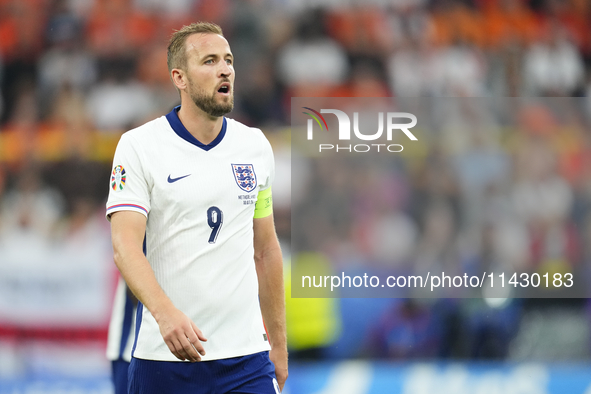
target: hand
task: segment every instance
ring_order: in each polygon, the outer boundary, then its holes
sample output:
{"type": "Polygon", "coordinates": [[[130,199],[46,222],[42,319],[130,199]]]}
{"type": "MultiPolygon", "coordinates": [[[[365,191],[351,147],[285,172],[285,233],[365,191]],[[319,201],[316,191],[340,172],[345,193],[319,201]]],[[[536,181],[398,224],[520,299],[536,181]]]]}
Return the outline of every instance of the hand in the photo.
{"type": "Polygon", "coordinates": [[[288,354],[286,348],[272,348],[269,354],[270,359],[273,363],[275,367],[275,372],[278,384],[281,391],[282,391],[286,380],[288,376],[288,354]]]}
{"type": "Polygon", "coordinates": [[[158,322],[161,334],[170,351],[180,360],[188,360],[192,362],[201,361],[201,357],[206,354],[204,349],[200,341],[207,341],[207,339],[193,321],[187,317],[184,313],[173,307],[163,313],[159,314],[158,322]]]}

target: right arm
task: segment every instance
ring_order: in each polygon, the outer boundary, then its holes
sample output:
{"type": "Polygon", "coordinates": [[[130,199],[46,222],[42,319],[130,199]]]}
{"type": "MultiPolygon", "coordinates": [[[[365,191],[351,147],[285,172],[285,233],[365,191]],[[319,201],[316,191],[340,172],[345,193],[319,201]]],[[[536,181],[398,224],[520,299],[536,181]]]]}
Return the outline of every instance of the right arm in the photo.
{"type": "Polygon", "coordinates": [[[111,229],[115,263],[130,289],[137,298],[153,315],[159,326],[162,337],[172,353],[180,360],[200,361],[205,352],[201,342],[207,340],[198,327],[182,312],[176,308],[160,286],[150,265],[143,252],[143,244],[146,228],[147,218],[140,213],[132,211],[119,211],[111,214],[111,229]]]}

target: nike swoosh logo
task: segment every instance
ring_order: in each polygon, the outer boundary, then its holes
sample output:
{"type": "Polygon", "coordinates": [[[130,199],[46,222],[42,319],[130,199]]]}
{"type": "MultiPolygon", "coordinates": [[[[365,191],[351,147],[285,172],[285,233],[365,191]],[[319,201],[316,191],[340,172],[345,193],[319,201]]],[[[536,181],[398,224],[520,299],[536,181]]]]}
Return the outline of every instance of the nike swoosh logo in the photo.
{"type": "Polygon", "coordinates": [[[168,183],[173,183],[179,180],[187,177],[191,175],[192,174],[189,174],[187,175],[175,178],[171,178],[170,174],[168,177],[168,183]]]}

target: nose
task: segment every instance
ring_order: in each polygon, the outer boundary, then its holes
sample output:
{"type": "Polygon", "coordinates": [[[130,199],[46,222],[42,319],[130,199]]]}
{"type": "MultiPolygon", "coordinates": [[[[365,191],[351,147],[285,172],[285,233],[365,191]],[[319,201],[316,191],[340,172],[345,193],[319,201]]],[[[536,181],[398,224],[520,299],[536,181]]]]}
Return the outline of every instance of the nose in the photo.
{"type": "Polygon", "coordinates": [[[233,66],[225,61],[223,61],[220,69],[220,76],[225,77],[229,77],[233,72],[233,66]]]}

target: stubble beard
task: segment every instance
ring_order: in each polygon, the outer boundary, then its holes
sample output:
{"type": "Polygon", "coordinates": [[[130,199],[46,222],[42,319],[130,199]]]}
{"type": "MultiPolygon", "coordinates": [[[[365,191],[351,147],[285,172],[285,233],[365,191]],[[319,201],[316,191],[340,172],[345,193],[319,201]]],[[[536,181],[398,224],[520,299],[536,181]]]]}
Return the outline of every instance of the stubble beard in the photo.
{"type": "Polygon", "coordinates": [[[208,96],[203,90],[196,87],[192,80],[190,83],[191,89],[190,96],[196,106],[209,115],[215,117],[219,117],[233,111],[234,101],[233,91],[230,96],[230,100],[227,102],[224,101],[220,103],[216,101],[216,97],[217,91],[208,96]]]}

